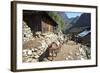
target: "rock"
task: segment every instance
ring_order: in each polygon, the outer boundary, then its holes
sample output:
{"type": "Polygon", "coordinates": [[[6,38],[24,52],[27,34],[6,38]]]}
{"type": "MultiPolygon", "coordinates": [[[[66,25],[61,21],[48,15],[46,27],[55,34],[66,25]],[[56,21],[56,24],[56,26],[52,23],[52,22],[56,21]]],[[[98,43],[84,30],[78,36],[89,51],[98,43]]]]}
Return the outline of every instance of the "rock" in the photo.
{"type": "Polygon", "coordinates": [[[90,56],[91,51],[89,47],[82,45],[81,46],[79,49],[81,54],[81,59],[85,59],[86,60],[91,58],[91,54],[90,56]]]}
{"type": "Polygon", "coordinates": [[[31,63],[32,62],[38,62],[38,59],[32,59],[31,63]]]}
{"type": "Polygon", "coordinates": [[[33,55],[37,55],[37,52],[33,52],[33,55]]]}
{"type": "Polygon", "coordinates": [[[28,58],[26,61],[27,63],[32,62],[32,58],[28,58]]]}
{"type": "Polygon", "coordinates": [[[26,49],[22,51],[23,56],[27,56],[27,50],[26,49]]]}
{"type": "Polygon", "coordinates": [[[33,57],[36,59],[38,59],[40,57],[37,55],[33,57]]]}
{"type": "Polygon", "coordinates": [[[30,50],[33,52],[36,50],[33,48],[30,50]]]}
{"type": "Polygon", "coordinates": [[[35,33],[40,39],[41,35],[40,37],[41,34],[41,31],[39,31],[35,33]]]}
{"type": "Polygon", "coordinates": [[[68,60],[67,56],[65,59],[66,60],[68,60]]]}
{"type": "Polygon", "coordinates": [[[37,52],[39,50],[36,48],[34,48],[34,51],[37,52]]]}
{"type": "Polygon", "coordinates": [[[27,23],[23,21],[23,29],[22,30],[23,34],[22,32],[23,38],[23,42],[25,42],[31,40],[33,37],[33,35],[31,31],[31,28],[27,26],[29,25],[25,24],[27,23]]]}
{"type": "Polygon", "coordinates": [[[27,53],[28,55],[32,55],[32,51],[30,50],[28,50],[27,53]]]}
{"type": "Polygon", "coordinates": [[[41,55],[42,51],[40,50],[38,50],[37,53],[39,55],[41,55]]]}
{"type": "Polygon", "coordinates": [[[79,53],[75,53],[76,56],[79,56],[81,54],[79,53]]]}
{"type": "Polygon", "coordinates": [[[69,56],[68,57],[69,60],[73,60],[73,57],[69,56]]]}

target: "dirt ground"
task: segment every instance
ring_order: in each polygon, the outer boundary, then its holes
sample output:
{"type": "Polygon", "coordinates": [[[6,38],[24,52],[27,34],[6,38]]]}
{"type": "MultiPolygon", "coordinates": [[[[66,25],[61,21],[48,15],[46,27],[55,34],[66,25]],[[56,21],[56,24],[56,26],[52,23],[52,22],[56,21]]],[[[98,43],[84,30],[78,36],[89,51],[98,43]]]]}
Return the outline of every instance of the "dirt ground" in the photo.
{"type": "Polygon", "coordinates": [[[63,44],[60,51],[57,55],[56,58],[55,56],[53,61],[58,61],[71,60],[80,60],[81,59],[80,54],[79,48],[79,44],[77,44],[73,41],[69,40],[68,42],[63,44]]]}
{"type": "MultiPolygon", "coordinates": [[[[80,60],[81,59],[80,50],[79,49],[80,44],[76,44],[74,41],[68,40],[68,42],[64,43],[60,49],[60,51],[58,52],[56,57],[53,57],[53,61],[65,61],[65,60],[80,60]]],[[[24,48],[29,48],[30,47],[31,48],[31,47],[34,47],[34,45],[36,46],[38,44],[36,44],[36,41],[38,41],[39,40],[32,41],[29,43],[28,44],[26,43],[26,44],[24,44],[24,46],[23,46],[24,48]],[[33,44],[35,44],[33,45],[33,44]]],[[[44,60],[43,61],[45,61],[45,62],[47,61],[48,62],[48,61],[51,61],[52,57],[44,58],[44,60]]]]}

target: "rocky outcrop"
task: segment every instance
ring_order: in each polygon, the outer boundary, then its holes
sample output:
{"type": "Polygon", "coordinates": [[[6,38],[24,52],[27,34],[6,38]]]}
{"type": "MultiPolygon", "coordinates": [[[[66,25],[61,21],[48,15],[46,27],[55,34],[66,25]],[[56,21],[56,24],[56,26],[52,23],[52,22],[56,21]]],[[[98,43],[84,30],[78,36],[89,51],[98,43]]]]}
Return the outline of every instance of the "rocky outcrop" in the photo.
{"type": "Polygon", "coordinates": [[[25,24],[27,23],[23,21],[22,33],[23,43],[27,41],[35,39],[33,37],[32,31],[31,33],[31,28],[27,26],[29,25],[25,24]]]}
{"type": "Polygon", "coordinates": [[[91,59],[91,48],[83,45],[82,44],[79,48],[81,55],[80,53],[81,59],[85,60],[90,59],[91,59]]]}

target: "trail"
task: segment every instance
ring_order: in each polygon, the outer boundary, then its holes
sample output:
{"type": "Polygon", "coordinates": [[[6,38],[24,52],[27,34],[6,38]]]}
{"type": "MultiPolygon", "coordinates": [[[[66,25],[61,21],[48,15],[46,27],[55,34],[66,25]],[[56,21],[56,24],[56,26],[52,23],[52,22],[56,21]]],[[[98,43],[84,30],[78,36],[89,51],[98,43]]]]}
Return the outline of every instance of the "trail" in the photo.
{"type": "Polygon", "coordinates": [[[53,61],[58,61],[71,60],[80,60],[80,53],[79,48],[79,44],[77,44],[73,41],[71,41],[69,40],[68,42],[63,44],[60,51],[57,55],[56,58],[55,56],[53,61]]]}

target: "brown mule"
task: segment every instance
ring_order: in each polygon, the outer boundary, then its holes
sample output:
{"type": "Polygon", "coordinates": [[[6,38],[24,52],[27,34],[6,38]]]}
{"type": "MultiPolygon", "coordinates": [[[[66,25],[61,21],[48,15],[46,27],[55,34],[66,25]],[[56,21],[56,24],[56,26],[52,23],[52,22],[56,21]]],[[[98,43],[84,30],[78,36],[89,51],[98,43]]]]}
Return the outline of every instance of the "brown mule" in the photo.
{"type": "Polygon", "coordinates": [[[52,57],[48,59],[52,60],[50,61],[53,61],[55,59],[53,58],[57,56],[57,53],[59,49],[58,45],[54,42],[52,43],[51,44],[48,49],[49,53],[49,57],[52,57]]]}

